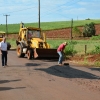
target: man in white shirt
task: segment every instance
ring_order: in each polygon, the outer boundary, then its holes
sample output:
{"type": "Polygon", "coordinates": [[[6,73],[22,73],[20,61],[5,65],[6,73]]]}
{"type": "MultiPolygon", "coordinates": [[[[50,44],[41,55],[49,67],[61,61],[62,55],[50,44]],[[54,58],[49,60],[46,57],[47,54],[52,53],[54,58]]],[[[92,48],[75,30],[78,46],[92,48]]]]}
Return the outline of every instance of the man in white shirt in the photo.
{"type": "Polygon", "coordinates": [[[4,37],[2,42],[0,42],[0,51],[2,63],[2,67],[7,66],[7,52],[8,54],[7,49],[7,45],[6,38],[4,37]]]}

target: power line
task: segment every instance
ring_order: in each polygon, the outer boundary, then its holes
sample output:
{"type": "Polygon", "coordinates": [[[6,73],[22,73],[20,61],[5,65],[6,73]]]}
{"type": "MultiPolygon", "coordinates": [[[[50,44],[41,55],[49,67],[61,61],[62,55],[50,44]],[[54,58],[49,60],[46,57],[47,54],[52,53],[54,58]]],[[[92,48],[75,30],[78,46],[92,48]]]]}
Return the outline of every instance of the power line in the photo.
{"type": "MultiPolygon", "coordinates": [[[[58,13],[64,17],[64,16],[66,17],[65,15],[60,14],[60,12],[57,12],[61,10],[65,10],[65,8],[64,9],[61,8],[66,5],[66,6],[69,4],[71,5],[80,1],[82,1],[82,0],[77,0],[76,2],[75,0],[72,1],[68,1],[69,2],[63,3],[63,4],[59,5],[59,8],[56,7],[52,9],[48,9],[46,8],[46,10],[49,10],[42,13],[43,15],[41,17],[48,16],[51,15],[53,12],[58,13]],[[44,13],[46,12],[46,15],[45,14],[43,14],[44,13]],[[47,12],[48,12],[48,13],[47,12]]],[[[8,13],[15,13],[15,12],[19,12],[24,10],[28,10],[28,9],[36,8],[36,7],[30,7],[30,8],[26,8],[26,9],[20,9],[20,10],[12,11],[12,12],[8,12],[8,13]]],[[[42,7],[43,8],[44,6],[42,7]]],[[[47,7],[47,6],[46,7],[47,7]]],[[[1,15],[1,14],[0,15],[1,15]]]]}
{"type": "MultiPolygon", "coordinates": [[[[63,15],[59,13],[61,12],[57,12],[63,8],[60,7],[64,7],[63,6],[68,4],[71,5],[76,3],[80,1],[83,1],[81,0],[74,1],[76,0],[72,1],[69,1],[60,5],[59,4],[59,8],[56,7],[52,9],[47,9],[46,7],[46,10],[49,10],[44,12],[42,13],[44,15],[41,15],[41,17],[52,15],[50,14],[54,12],[57,13],[62,16],[66,18],[66,15],[63,15]],[[44,14],[43,13],[45,13],[46,12],[46,15],[44,14]],[[48,11],[48,15],[47,13],[48,11]]],[[[43,4],[41,8],[45,8],[43,4]]],[[[68,15],[67,18],[69,18],[68,15]]],[[[64,8],[63,10],[65,10],[64,8]]],[[[33,17],[32,16],[32,18],[33,18],[33,17]]],[[[30,20],[30,19],[29,18],[29,20],[30,20]]]]}
{"type": "MultiPolygon", "coordinates": [[[[36,7],[32,7],[28,8],[20,10],[9,12],[7,13],[13,13],[26,10],[29,9],[34,8],[36,7]]],[[[2,15],[1,13],[0,15],[2,15]]]]}
{"type": "MultiPolygon", "coordinates": [[[[72,1],[69,1],[61,5],[59,5],[59,8],[56,8],[56,7],[51,10],[48,10],[48,14],[45,15],[44,13],[41,17],[47,16],[47,15],[51,15],[51,13],[55,12],[55,13],[57,13],[57,11],[60,11],[62,8],[60,8],[67,4],[66,3],[70,3],[71,6],[71,5],[83,0],[73,1],[73,2],[72,1]]],[[[64,10],[67,8],[63,9],[64,10]]],[[[61,14],[59,13],[61,15],[61,14]]],[[[45,13],[45,12],[44,12],[45,13]]],[[[63,16],[64,16],[64,15],[63,16]]]]}

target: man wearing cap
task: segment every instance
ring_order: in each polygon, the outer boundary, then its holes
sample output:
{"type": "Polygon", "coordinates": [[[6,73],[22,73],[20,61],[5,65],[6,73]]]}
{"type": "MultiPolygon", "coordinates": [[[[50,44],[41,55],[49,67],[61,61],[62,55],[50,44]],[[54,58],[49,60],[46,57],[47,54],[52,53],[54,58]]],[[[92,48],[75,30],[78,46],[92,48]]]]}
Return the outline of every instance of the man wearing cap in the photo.
{"type": "Polygon", "coordinates": [[[1,42],[0,43],[0,51],[2,63],[2,67],[8,66],[7,65],[7,52],[8,54],[7,49],[7,44],[6,39],[7,38],[3,37],[3,41],[1,42]]]}
{"type": "Polygon", "coordinates": [[[63,42],[65,43],[60,44],[58,48],[57,47],[57,52],[59,55],[58,65],[62,65],[63,57],[63,52],[67,44],[67,42],[63,42]]]}

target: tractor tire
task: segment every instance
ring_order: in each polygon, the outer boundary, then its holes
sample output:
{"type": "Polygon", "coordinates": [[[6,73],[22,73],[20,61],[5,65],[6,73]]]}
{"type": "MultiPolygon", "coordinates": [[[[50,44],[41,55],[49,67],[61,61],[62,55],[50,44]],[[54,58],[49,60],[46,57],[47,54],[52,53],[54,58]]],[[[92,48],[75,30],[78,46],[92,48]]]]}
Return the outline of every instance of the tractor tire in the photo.
{"type": "Polygon", "coordinates": [[[28,50],[27,52],[27,56],[28,60],[32,59],[32,50],[28,50]]]}
{"type": "Polygon", "coordinates": [[[20,57],[24,57],[25,55],[26,54],[22,53],[22,48],[20,44],[18,44],[17,49],[17,56],[20,57]]]}

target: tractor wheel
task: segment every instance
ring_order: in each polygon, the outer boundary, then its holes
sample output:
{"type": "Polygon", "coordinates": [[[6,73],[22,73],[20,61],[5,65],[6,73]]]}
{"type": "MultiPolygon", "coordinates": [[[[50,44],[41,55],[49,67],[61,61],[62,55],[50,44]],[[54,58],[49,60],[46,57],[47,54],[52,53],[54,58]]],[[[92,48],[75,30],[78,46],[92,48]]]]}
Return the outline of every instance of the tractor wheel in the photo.
{"type": "Polygon", "coordinates": [[[26,54],[22,53],[22,48],[20,44],[17,46],[17,56],[20,57],[24,57],[25,55],[26,54]]]}
{"type": "Polygon", "coordinates": [[[27,57],[29,60],[32,59],[32,50],[28,50],[27,53],[27,57]]]}

